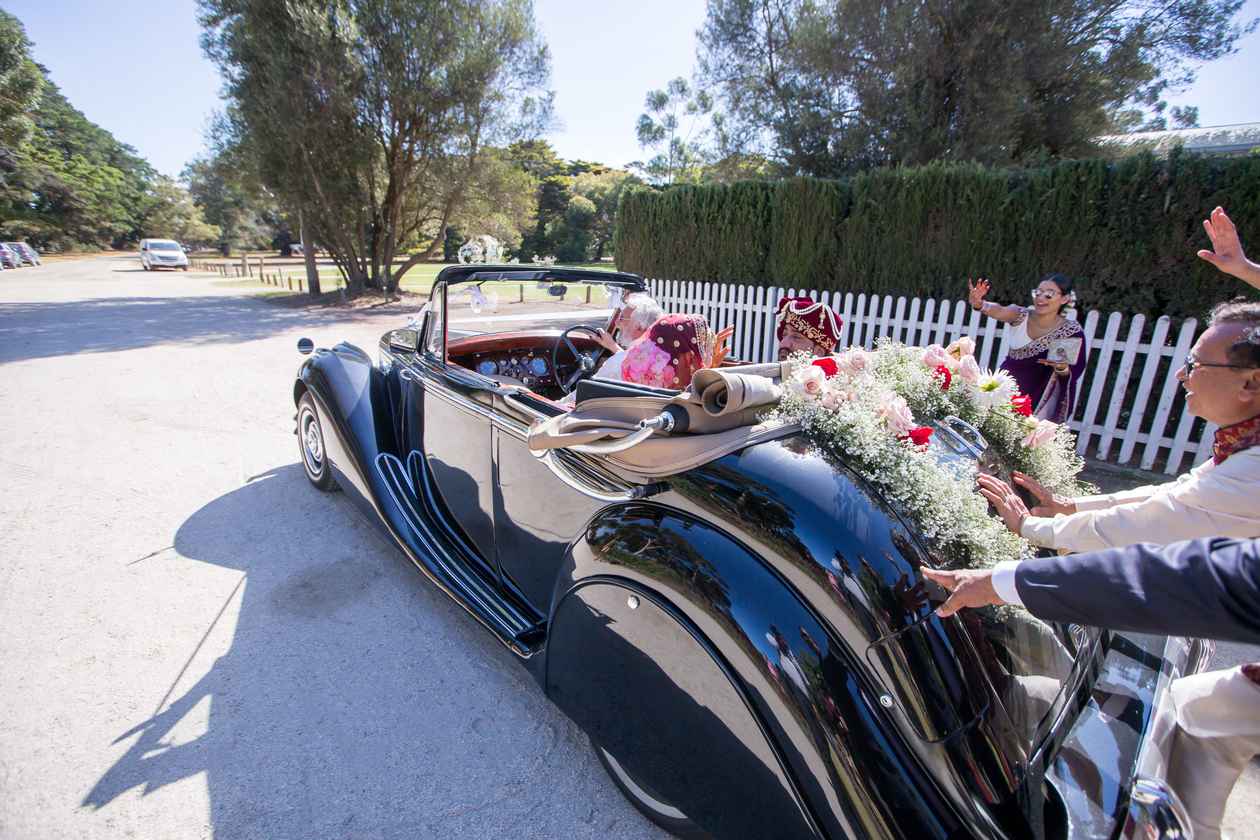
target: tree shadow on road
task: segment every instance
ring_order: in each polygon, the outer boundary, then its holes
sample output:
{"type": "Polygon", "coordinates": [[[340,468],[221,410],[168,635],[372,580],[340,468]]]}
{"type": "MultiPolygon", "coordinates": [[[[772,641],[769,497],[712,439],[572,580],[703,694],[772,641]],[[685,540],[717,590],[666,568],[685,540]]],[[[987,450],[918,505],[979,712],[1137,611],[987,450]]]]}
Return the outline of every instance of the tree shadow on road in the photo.
{"type": "Polygon", "coordinates": [[[179,563],[205,562],[241,573],[235,581],[224,581],[222,601],[206,607],[206,630],[170,686],[153,686],[154,714],[116,737],[114,743],[132,742],[85,796],[82,806],[100,810],[134,787],[143,795],[204,773],[215,838],[344,836],[385,837],[446,836],[660,836],[607,784],[580,731],[553,707],[514,656],[417,574],[397,548],[384,542],[342,494],[320,494],[309,487],[299,464],[270,470],[200,509],[181,525],[173,539],[179,563]],[[227,652],[208,662],[229,632],[227,652]]]}
{"type": "Polygon", "coordinates": [[[101,298],[58,302],[20,302],[0,303],[0,363],[84,353],[113,352],[164,344],[198,345],[246,341],[265,338],[287,330],[308,327],[328,327],[334,320],[343,322],[372,318],[375,312],[352,310],[311,310],[274,305],[250,296],[221,296],[101,298]]]}

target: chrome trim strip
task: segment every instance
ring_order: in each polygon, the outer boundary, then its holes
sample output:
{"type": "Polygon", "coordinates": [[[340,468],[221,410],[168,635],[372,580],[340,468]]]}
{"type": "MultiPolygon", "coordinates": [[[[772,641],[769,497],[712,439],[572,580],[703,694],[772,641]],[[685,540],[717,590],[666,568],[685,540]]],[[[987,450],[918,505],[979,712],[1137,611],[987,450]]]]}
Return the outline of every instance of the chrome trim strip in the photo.
{"type": "Polygon", "coordinates": [[[489,419],[493,422],[495,416],[493,411],[468,398],[456,391],[447,388],[428,379],[424,384],[425,393],[426,397],[431,395],[440,399],[456,408],[471,414],[489,419]]]}

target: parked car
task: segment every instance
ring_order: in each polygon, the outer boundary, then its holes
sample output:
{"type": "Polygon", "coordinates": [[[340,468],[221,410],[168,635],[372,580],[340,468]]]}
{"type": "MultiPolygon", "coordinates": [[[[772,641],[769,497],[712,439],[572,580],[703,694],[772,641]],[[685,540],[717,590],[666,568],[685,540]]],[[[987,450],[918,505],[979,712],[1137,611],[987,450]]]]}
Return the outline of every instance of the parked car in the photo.
{"type": "Polygon", "coordinates": [[[0,243],[0,264],[6,269],[12,269],[20,267],[23,263],[22,257],[6,243],[0,243]]]}
{"type": "Polygon", "coordinates": [[[187,272],[189,266],[189,260],[178,242],[167,239],[155,239],[147,238],[140,241],[140,257],[144,271],[149,271],[161,268],[179,268],[187,272]]]}
{"type": "MultiPolygon", "coordinates": [[[[639,405],[674,393],[589,378],[604,355],[593,330],[611,326],[605,294],[585,295],[591,285],[624,294],[647,288],[637,275],[561,268],[461,265],[442,270],[420,317],[381,336],[376,358],[349,343],[315,351],[300,366],[293,388],[300,455],[308,480],[319,490],[343,489],[433,584],[468,612],[516,657],[549,698],[589,735],[594,752],[619,789],[654,823],[681,836],[781,838],[962,838],[1170,837],[1186,818],[1161,774],[1171,741],[1169,681],[1202,668],[1209,648],[1194,640],[1118,634],[1072,625],[1047,625],[1016,608],[969,612],[943,620],[933,613],[945,594],[920,576],[920,566],[939,564],[929,541],[844,462],[813,448],[797,427],[776,427],[715,450],[687,434],[669,437],[649,462],[583,445],[531,450],[530,434],[568,409],[560,399],[575,390],[577,407],[639,405]],[[506,300],[536,283],[574,286],[567,322],[548,314],[533,328],[491,333],[454,307],[470,284],[506,300]]],[[[943,463],[986,458],[984,442],[955,446],[942,428],[929,449],[943,463]]]]}
{"type": "Polygon", "coordinates": [[[13,251],[22,263],[33,266],[37,266],[41,264],[41,260],[37,251],[31,246],[24,242],[7,242],[3,244],[13,251]]]}

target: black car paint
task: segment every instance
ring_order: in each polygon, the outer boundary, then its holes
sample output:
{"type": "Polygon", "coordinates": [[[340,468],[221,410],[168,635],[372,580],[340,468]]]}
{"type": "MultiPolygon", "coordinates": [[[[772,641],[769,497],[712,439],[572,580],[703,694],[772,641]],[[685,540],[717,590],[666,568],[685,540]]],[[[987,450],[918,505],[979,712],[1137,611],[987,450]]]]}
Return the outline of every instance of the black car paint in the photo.
{"type": "MultiPolygon", "coordinates": [[[[313,393],[338,482],[426,574],[522,658],[550,698],[631,769],[652,777],[694,817],[727,836],[760,836],[728,816],[747,813],[753,779],[782,836],[875,837],[1039,836],[1043,833],[1042,773],[1055,756],[1047,750],[1030,762],[999,705],[962,619],[942,621],[932,613],[917,569],[930,558],[922,543],[854,474],[793,438],[756,446],[649,487],[567,451],[538,459],[523,444],[528,424],[541,413],[529,398],[419,352],[400,351],[386,333],[380,344],[381,366],[348,344],[317,352],[302,364],[294,394],[313,393]],[[489,614],[483,602],[488,587],[503,599],[509,620],[489,614]],[[680,676],[702,670],[711,678],[685,688],[680,676]],[[725,752],[708,743],[718,731],[730,733],[725,752]],[[728,784],[697,784],[715,776],[728,784]],[[451,435],[457,446],[435,445],[451,435]]],[[[1060,716],[1085,708],[1090,700],[1084,675],[1060,716]]]]}

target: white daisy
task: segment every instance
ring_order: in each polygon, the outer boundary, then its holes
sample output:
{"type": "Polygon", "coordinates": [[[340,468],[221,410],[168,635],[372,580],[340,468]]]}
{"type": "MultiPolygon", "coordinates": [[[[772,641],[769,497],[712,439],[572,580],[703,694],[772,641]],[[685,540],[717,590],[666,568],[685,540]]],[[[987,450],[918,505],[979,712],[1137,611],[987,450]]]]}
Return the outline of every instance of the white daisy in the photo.
{"type": "Polygon", "coordinates": [[[1004,370],[986,371],[975,384],[977,400],[980,405],[987,408],[992,408],[1009,402],[1019,388],[1010,373],[1004,370]]]}

